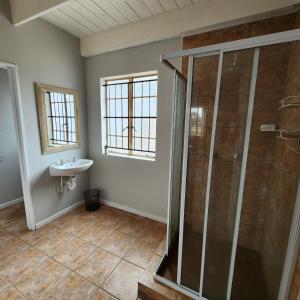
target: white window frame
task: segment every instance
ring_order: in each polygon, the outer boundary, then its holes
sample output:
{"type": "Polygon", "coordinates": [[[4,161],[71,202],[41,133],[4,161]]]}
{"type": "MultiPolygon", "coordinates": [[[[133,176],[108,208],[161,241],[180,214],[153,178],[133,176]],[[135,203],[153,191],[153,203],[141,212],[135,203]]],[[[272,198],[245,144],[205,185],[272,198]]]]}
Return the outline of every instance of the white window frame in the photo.
{"type": "MultiPolygon", "coordinates": [[[[107,102],[105,85],[107,81],[119,80],[126,79],[131,77],[134,78],[148,76],[157,76],[157,84],[159,77],[159,73],[157,69],[152,71],[133,73],[115,76],[112,76],[100,78],[100,105],[101,127],[101,134],[102,154],[108,156],[112,156],[129,158],[141,160],[152,161],[156,161],[157,149],[157,123],[156,121],[155,144],[155,154],[152,156],[148,155],[148,152],[143,153],[139,154],[135,153],[129,154],[131,153],[122,153],[117,151],[117,148],[115,152],[111,151],[108,153],[106,147],[108,143],[107,138],[107,129],[106,110],[107,102]]],[[[157,122],[157,118],[158,112],[157,114],[158,100],[158,84],[157,86],[157,96],[156,119],[157,122]]]]}

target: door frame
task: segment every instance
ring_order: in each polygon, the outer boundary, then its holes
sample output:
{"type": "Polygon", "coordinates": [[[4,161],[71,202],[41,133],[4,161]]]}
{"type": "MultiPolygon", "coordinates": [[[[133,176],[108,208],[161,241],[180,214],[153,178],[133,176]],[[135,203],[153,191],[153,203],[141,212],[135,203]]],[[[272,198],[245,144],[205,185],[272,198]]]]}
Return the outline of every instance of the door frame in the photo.
{"type": "Polygon", "coordinates": [[[25,209],[26,216],[27,226],[30,230],[35,230],[35,218],[33,208],[31,190],[30,186],[29,163],[27,151],[25,145],[27,144],[26,139],[25,133],[24,118],[22,108],[22,103],[20,89],[19,77],[18,70],[18,66],[14,64],[6,62],[0,61],[0,68],[6,70],[8,74],[9,80],[9,86],[12,104],[12,108],[14,117],[14,122],[16,133],[18,149],[18,154],[20,169],[24,201],[25,209]]]}
{"type": "MultiPolygon", "coordinates": [[[[300,29],[295,29],[293,30],[285,31],[272,34],[263,35],[261,36],[234,41],[216,44],[202,47],[166,53],[161,56],[161,62],[165,64],[168,68],[179,71],[169,60],[177,58],[181,58],[184,56],[188,56],[190,62],[195,57],[210,55],[217,51],[224,53],[239,50],[254,48],[259,48],[265,46],[296,41],[300,41],[300,29]]],[[[296,261],[295,257],[300,247],[300,186],[299,187],[294,212],[292,225],[289,238],[289,242],[285,259],[280,287],[280,291],[278,296],[278,300],[287,300],[290,286],[291,278],[294,272],[296,261]]],[[[183,287],[179,284],[181,275],[179,274],[179,280],[176,284],[167,280],[157,275],[155,276],[159,282],[160,281],[174,288],[174,285],[176,285],[176,289],[181,291],[183,293],[187,294],[187,289],[183,287]]],[[[190,90],[188,87],[187,92],[186,101],[189,101],[190,90]]],[[[182,239],[183,231],[181,228],[179,239],[182,239]]],[[[197,299],[205,299],[205,298],[198,294],[197,299]]],[[[180,210],[184,211],[184,207],[181,206],[180,210]]],[[[180,205],[184,204],[184,200],[182,200],[180,205]]],[[[186,178],[182,178],[182,182],[186,180],[186,178]]],[[[180,216],[182,223],[184,218],[180,216]]],[[[183,160],[183,167],[186,163],[183,160]]],[[[169,197],[169,207],[171,205],[169,197]]],[[[182,246],[181,242],[178,247],[182,246]]],[[[190,84],[188,80],[188,85],[190,84]]],[[[236,237],[237,240],[238,235],[236,237]]]]}

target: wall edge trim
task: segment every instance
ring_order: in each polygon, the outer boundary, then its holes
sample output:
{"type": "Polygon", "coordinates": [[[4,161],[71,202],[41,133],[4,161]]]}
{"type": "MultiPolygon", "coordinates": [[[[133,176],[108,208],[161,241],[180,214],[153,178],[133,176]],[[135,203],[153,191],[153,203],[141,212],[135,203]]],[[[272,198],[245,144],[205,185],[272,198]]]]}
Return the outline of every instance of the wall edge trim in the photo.
{"type": "Polygon", "coordinates": [[[35,229],[38,229],[47,224],[53,221],[69,212],[78,207],[82,205],[84,202],[85,201],[81,200],[77,202],[62,210],[50,216],[35,224],[35,229]]]}
{"type": "Polygon", "coordinates": [[[19,203],[24,202],[24,198],[22,197],[19,198],[3,203],[4,204],[0,204],[0,209],[4,209],[5,208],[19,203]]]}
{"type": "MultiPolygon", "coordinates": [[[[166,223],[167,223],[167,219],[166,218],[162,218],[149,213],[143,212],[139,210],[114,202],[101,199],[101,204],[102,204],[115,208],[131,213],[154,220],[159,222],[166,223]]],[[[62,210],[50,216],[35,224],[35,229],[38,229],[47,224],[53,221],[74,209],[80,206],[84,203],[84,200],[80,200],[82,201],[77,202],[62,210]]]]}
{"type": "Polygon", "coordinates": [[[162,218],[149,213],[138,210],[134,208],[129,207],[116,202],[101,199],[101,204],[102,204],[115,208],[131,213],[153,220],[163,223],[167,224],[167,218],[162,218]]]}

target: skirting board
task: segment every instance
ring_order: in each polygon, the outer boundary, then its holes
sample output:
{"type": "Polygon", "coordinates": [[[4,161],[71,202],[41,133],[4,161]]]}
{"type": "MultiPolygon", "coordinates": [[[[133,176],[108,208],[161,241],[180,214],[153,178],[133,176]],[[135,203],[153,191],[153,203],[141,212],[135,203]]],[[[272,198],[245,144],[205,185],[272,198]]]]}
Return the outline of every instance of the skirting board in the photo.
{"type": "Polygon", "coordinates": [[[1,209],[14,205],[19,203],[24,202],[24,198],[22,197],[20,198],[18,198],[14,200],[12,200],[8,202],[1,204],[0,205],[0,209],[1,209]]]}
{"type": "Polygon", "coordinates": [[[47,224],[62,216],[67,213],[76,208],[82,205],[83,204],[83,200],[82,200],[66,208],[61,211],[60,211],[49,217],[37,223],[36,222],[35,228],[38,229],[47,224]]]}
{"type": "Polygon", "coordinates": [[[105,205],[119,209],[124,211],[138,215],[144,217],[160,222],[165,223],[167,223],[167,219],[159,217],[156,216],[130,207],[125,206],[121,204],[105,200],[101,199],[101,203],[105,205]]]}
{"type": "MultiPolygon", "coordinates": [[[[164,223],[167,223],[167,220],[163,218],[158,217],[151,214],[146,213],[117,203],[101,199],[101,203],[105,205],[119,209],[125,211],[138,215],[157,221],[164,223]]],[[[47,218],[39,222],[35,225],[35,228],[38,229],[60,217],[74,209],[80,206],[85,202],[83,200],[78,202],[47,218]]]]}

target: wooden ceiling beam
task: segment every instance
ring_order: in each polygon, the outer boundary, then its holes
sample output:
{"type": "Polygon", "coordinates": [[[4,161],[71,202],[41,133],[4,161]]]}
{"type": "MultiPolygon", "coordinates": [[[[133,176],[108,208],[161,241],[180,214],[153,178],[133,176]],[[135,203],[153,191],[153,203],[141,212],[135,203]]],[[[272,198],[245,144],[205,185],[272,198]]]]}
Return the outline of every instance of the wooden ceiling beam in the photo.
{"type": "Polygon", "coordinates": [[[44,1],[38,0],[10,0],[11,13],[12,21],[15,26],[18,26],[35,19],[45,14],[61,5],[71,0],[42,0],[44,1]]]}

